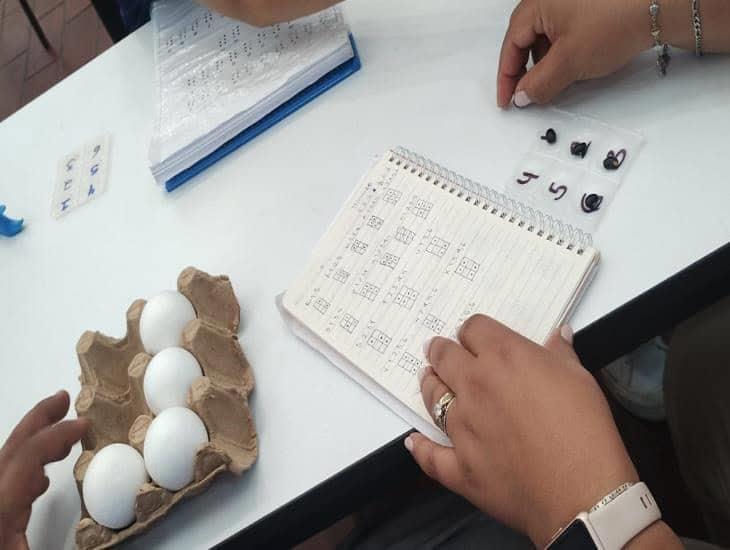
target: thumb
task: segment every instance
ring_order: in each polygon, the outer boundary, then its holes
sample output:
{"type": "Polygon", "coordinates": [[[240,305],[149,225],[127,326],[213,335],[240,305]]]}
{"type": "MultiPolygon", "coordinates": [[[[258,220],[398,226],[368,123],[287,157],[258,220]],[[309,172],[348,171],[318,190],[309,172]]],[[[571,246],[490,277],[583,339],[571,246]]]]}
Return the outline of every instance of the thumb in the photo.
{"type": "Polygon", "coordinates": [[[576,80],[572,50],[565,42],[556,41],[541,60],[526,73],[517,84],[514,99],[515,106],[524,107],[532,103],[537,103],[541,104],[549,102],[572,83],[576,80]]]}
{"type": "Polygon", "coordinates": [[[463,477],[456,453],[453,448],[442,446],[435,443],[419,433],[412,433],[404,441],[405,446],[424,473],[450,490],[459,493],[464,489],[463,477]]]}
{"type": "Polygon", "coordinates": [[[573,348],[573,329],[567,324],[566,324],[553,331],[553,332],[545,343],[544,347],[549,350],[565,359],[580,362],[578,357],[573,348]]]}

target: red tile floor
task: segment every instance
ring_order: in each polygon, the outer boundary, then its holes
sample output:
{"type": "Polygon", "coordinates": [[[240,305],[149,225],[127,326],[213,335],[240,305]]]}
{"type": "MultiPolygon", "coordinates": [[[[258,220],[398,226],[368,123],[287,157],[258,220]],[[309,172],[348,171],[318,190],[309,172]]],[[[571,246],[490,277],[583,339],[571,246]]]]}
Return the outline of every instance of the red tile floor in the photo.
{"type": "Polygon", "coordinates": [[[4,119],[111,46],[112,42],[89,0],[28,0],[52,47],[50,51],[45,50],[38,39],[17,0],[0,0],[0,121],[4,119]]]}

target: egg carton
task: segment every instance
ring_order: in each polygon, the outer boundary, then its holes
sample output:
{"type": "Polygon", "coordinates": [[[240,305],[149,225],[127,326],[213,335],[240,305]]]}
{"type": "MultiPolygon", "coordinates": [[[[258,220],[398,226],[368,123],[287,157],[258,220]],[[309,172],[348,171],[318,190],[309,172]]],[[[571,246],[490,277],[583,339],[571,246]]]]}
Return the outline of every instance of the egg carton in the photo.
{"type": "Polygon", "coordinates": [[[210,441],[197,450],[194,481],[176,492],[168,491],[148,481],[136,496],[134,524],[120,530],[113,530],[96,523],[89,515],[83,503],[82,482],[90,461],[99,450],[112,443],[127,443],[142,453],[146,431],[153,417],[144,397],[143,378],[151,356],[145,352],[140,336],[139,323],[145,300],[135,300],[127,311],[127,335],[119,340],[88,330],[80,337],[76,348],[81,369],[81,391],[75,403],[77,415],[90,419],[90,430],[82,442],[83,451],[74,466],[74,475],[81,500],[81,518],[76,529],[76,546],[82,550],[108,548],[142,532],[164,516],[178,501],[205,490],[217,475],[227,470],[239,475],[251,467],[257,457],[257,437],[247,399],[254,386],[253,373],[237,339],[240,309],[229,280],[226,276],[214,277],[189,266],[180,275],[177,282],[178,289],[194,306],[197,317],[185,326],[180,345],[194,355],[205,374],[194,381],[188,394],[188,405],[202,420],[208,432],[210,441]]]}

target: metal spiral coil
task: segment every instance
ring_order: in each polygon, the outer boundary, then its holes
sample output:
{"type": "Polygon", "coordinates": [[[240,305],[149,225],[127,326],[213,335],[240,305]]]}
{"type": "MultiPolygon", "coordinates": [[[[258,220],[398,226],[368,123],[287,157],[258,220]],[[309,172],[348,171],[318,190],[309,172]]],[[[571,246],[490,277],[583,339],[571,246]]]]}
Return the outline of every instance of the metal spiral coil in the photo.
{"type": "Polygon", "coordinates": [[[583,254],[584,250],[592,245],[591,235],[527,205],[513,199],[504,194],[479,184],[405,148],[399,147],[394,149],[389,160],[419,176],[458,197],[464,197],[466,201],[504,219],[568,250],[575,250],[577,254],[583,254]]]}

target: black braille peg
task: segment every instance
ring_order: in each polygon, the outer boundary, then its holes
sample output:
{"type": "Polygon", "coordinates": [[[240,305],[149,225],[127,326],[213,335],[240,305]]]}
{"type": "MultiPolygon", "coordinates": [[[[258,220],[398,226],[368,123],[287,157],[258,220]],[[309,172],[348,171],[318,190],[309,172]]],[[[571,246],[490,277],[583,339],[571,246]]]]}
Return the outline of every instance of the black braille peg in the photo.
{"type": "Polygon", "coordinates": [[[553,128],[549,128],[546,132],[540,139],[543,140],[552,145],[552,144],[556,143],[557,139],[557,135],[554,129],[553,128]]]}
{"type": "Polygon", "coordinates": [[[581,201],[581,209],[586,213],[591,213],[596,211],[600,209],[601,204],[603,200],[603,196],[593,193],[589,194],[584,194],[581,201]]]}
{"type": "Polygon", "coordinates": [[[610,150],[607,155],[603,162],[603,165],[606,170],[617,170],[623,163],[626,157],[626,149],[621,149],[617,152],[612,151],[614,150],[610,150]]]}
{"type": "Polygon", "coordinates": [[[587,142],[581,142],[575,141],[571,143],[570,150],[571,154],[575,156],[579,156],[583,159],[587,153],[590,146],[591,142],[585,143],[587,142]]]}

